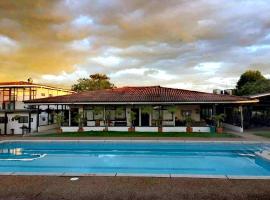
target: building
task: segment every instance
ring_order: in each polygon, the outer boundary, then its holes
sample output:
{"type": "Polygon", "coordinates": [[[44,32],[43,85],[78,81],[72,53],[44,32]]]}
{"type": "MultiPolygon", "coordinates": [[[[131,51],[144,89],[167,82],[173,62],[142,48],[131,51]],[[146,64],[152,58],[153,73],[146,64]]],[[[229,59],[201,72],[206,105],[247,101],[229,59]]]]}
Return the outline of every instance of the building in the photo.
{"type": "MultiPolygon", "coordinates": [[[[48,109],[58,106],[63,107],[62,113],[65,119],[62,127],[64,131],[76,131],[78,128],[75,118],[78,113],[83,113],[84,118],[84,122],[83,126],[85,131],[103,130],[105,127],[112,131],[127,131],[131,125],[135,126],[136,131],[158,131],[158,127],[163,127],[163,132],[182,132],[186,131],[186,124],[185,120],[188,115],[195,121],[193,124],[193,130],[197,132],[207,132],[211,123],[211,119],[212,115],[226,112],[227,113],[225,126],[234,130],[243,132],[243,106],[259,102],[258,100],[245,97],[207,93],[180,89],[167,88],[158,86],[151,86],[149,87],[127,87],[77,93],[64,96],[51,97],[26,101],[26,103],[38,112],[41,106],[48,106],[48,109]],[[230,122],[230,114],[231,110],[236,110],[240,123],[226,123],[227,121],[230,122]]],[[[41,126],[37,121],[37,127],[41,126]]]]}
{"type": "MultiPolygon", "coordinates": [[[[37,131],[36,126],[37,121],[40,121],[40,125],[45,129],[50,127],[48,125],[53,124],[53,114],[49,112],[43,112],[43,111],[38,114],[34,111],[28,108],[24,103],[24,101],[57,96],[70,94],[73,93],[69,90],[64,89],[55,87],[52,87],[40,84],[35,84],[30,80],[26,82],[22,81],[16,82],[0,82],[0,134],[20,134],[28,132],[33,132],[37,131]],[[40,117],[37,120],[37,115],[40,117]]],[[[44,111],[48,108],[43,106],[44,111]]]]}

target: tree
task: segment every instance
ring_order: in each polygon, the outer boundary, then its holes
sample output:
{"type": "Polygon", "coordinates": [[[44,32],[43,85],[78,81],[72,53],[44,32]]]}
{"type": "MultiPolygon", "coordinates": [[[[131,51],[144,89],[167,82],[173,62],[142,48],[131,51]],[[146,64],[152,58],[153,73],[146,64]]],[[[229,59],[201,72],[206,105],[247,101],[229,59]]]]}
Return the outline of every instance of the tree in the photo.
{"type": "Polygon", "coordinates": [[[55,115],[55,119],[57,127],[57,132],[59,133],[63,132],[62,131],[61,127],[63,122],[64,122],[64,115],[63,117],[62,113],[56,113],[55,115]]]}
{"type": "Polygon", "coordinates": [[[78,122],[78,132],[80,132],[84,131],[83,128],[84,124],[86,120],[84,116],[84,113],[83,112],[79,112],[75,117],[75,119],[74,119],[77,124],[78,122]]]}
{"type": "Polygon", "coordinates": [[[253,82],[246,83],[244,86],[242,86],[240,90],[237,91],[237,94],[240,95],[250,95],[260,93],[270,92],[270,80],[264,79],[253,82]]]}
{"type": "Polygon", "coordinates": [[[236,87],[237,91],[242,89],[243,86],[249,83],[253,83],[260,80],[266,80],[266,78],[262,75],[260,71],[256,70],[249,70],[247,71],[241,75],[239,81],[238,79],[237,85],[236,87]]]}
{"type": "Polygon", "coordinates": [[[91,91],[104,89],[108,89],[115,88],[115,86],[114,84],[110,82],[110,78],[106,75],[97,73],[98,74],[93,74],[88,78],[83,78],[79,79],[77,84],[72,85],[72,90],[78,92],[87,91],[91,91]]]}
{"type": "Polygon", "coordinates": [[[225,116],[224,114],[218,114],[220,115],[215,115],[212,117],[216,124],[217,129],[218,128],[222,128],[223,124],[222,125],[223,120],[224,122],[225,116]]]}

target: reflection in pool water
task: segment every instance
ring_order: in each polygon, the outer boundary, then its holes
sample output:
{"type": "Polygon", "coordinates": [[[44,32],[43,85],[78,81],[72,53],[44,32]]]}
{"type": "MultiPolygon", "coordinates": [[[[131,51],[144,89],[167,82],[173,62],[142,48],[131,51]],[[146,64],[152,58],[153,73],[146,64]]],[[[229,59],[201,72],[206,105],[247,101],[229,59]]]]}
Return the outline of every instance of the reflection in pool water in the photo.
{"type": "Polygon", "coordinates": [[[23,153],[23,152],[22,148],[15,148],[13,149],[0,149],[0,160],[3,161],[5,160],[10,161],[31,161],[37,159],[42,158],[46,156],[46,154],[37,154],[23,153]]]}

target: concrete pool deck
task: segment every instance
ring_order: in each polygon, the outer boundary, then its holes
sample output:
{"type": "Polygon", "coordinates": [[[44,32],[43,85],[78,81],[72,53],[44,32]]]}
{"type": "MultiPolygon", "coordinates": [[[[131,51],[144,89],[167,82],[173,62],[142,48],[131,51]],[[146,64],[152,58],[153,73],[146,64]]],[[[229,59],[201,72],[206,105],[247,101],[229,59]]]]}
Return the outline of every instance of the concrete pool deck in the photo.
{"type": "Polygon", "coordinates": [[[74,181],[71,180],[72,177],[64,176],[60,177],[56,176],[0,176],[1,181],[0,194],[0,199],[7,200],[11,200],[15,199],[26,200],[33,199],[38,200],[67,199],[86,199],[97,200],[108,199],[127,200],[136,199],[150,200],[154,199],[159,200],[164,199],[168,200],[181,199],[187,200],[192,199],[215,200],[219,199],[242,200],[251,200],[255,199],[266,200],[270,199],[270,180],[241,180],[215,179],[165,178],[135,177],[79,177],[79,179],[74,181]]]}

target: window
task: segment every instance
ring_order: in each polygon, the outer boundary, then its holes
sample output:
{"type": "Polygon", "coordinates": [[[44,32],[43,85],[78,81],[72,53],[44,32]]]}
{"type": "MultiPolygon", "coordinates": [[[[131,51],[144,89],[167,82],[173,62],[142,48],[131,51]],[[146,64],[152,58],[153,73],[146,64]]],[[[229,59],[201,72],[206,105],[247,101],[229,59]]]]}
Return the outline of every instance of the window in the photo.
{"type": "Polygon", "coordinates": [[[41,93],[41,97],[42,95],[43,97],[47,95],[45,93],[41,93]]]}
{"type": "Polygon", "coordinates": [[[125,120],[126,118],[126,109],[122,107],[118,107],[117,109],[116,107],[115,115],[115,119],[118,120],[125,120]]]}
{"type": "Polygon", "coordinates": [[[89,122],[90,121],[94,119],[94,115],[92,110],[86,110],[85,113],[86,118],[89,122]]]}
{"type": "Polygon", "coordinates": [[[6,123],[5,122],[5,117],[0,117],[0,124],[6,123]]]}
{"type": "Polygon", "coordinates": [[[53,94],[49,94],[49,97],[53,97],[53,94]]]}
{"type": "Polygon", "coordinates": [[[21,123],[28,123],[28,116],[20,116],[18,122],[21,123]]]}
{"type": "Polygon", "coordinates": [[[163,120],[168,121],[172,121],[173,119],[173,114],[167,110],[163,110],[163,120]]]}
{"type": "Polygon", "coordinates": [[[153,120],[159,120],[159,111],[157,110],[153,110],[152,117],[153,120]]]}

